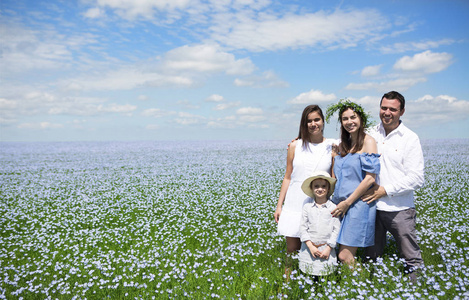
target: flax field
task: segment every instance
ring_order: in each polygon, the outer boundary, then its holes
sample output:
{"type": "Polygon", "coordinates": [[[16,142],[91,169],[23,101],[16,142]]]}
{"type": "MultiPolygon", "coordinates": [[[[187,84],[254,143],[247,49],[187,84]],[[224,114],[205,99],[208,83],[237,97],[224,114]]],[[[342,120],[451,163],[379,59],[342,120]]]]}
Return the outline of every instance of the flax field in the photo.
{"type": "Polygon", "coordinates": [[[126,142],[0,143],[0,299],[469,299],[469,139],[422,141],[425,159],[425,186],[416,192],[418,236],[425,264],[416,283],[411,283],[398,256],[394,239],[389,235],[385,255],[376,262],[367,262],[358,257],[359,264],[354,270],[340,265],[336,272],[315,282],[313,278],[300,272],[296,264],[289,279],[284,275],[285,239],[277,235],[273,215],[285,169],[287,141],[185,142],[126,142]]]}

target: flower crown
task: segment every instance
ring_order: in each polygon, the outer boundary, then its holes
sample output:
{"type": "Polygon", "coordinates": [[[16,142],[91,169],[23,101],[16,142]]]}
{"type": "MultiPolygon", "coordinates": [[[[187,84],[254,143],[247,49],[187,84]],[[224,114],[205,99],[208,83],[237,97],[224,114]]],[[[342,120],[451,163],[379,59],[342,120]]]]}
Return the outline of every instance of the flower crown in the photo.
{"type": "Polygon", "coordinates": [[[340,117],[343,112],[347,109],[350,108],[361,116],[364,127],[365,128],[367,128],[374,125],[374,121],[371,121],[371,116],[370,114],[365,112],[363,108],[359,105],[347,99],[340,99],[340,100],[337,104],[333,104],[329,105],[326,112],[326,116],[325,119],[328,124],[330,119],[336,111],[339,111],[339,114],[338,119],[340,123],[340,117]]]}

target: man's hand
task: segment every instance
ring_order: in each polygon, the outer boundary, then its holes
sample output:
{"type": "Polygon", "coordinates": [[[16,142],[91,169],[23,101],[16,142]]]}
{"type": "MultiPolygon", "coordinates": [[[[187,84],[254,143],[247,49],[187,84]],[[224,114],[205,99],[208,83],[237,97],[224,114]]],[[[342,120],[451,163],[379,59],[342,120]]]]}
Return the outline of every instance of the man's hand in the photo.
{"type": "Polygon", "coordinates": [[[338,156],[337,155],[339,154],[340,150],[339,151],[339,146],[335,144],[333,144],[332,147],[332,153],[331,151],[332,157],[338,156]]]}
{"type": "Polygon", "coordinates": [[[375,183],[371,188],[362,195],[362,200],[368,204],[369,204],[381,198],[382,197],[387,195],[387,194],[383,186],[381,186],[375,183]]]}

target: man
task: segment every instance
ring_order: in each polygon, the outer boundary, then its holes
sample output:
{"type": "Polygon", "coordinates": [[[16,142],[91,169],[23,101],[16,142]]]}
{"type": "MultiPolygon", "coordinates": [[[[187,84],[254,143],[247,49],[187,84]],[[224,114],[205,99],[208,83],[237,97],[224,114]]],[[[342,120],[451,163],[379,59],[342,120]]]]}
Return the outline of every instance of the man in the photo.
{"type": "MultiPolygon", "coordinates": [[[[386,240],[386,234],[388,230],[395,238],[400,255],[405,259],[407,270],[411,273],[420,266],[423,262],[416,234],[416,215],[413,192],[424,184],[424,162],[422,150],[418,136],[404,125],[400,119],[405,111],[405,99],[400,93],[392,91],[383,95],[380,104],[380,116],[381,122],[370,134],[376,139],[380,159],[381,169],[378,183],[361,198],[369,203],[378,200],[377,207],[375,234],[375,245],[370,247],[366,248],[365,255],[373,259],[383,254],[386,240]]],[[[415,272],[410,277],[415,281],[415,272]]]]}

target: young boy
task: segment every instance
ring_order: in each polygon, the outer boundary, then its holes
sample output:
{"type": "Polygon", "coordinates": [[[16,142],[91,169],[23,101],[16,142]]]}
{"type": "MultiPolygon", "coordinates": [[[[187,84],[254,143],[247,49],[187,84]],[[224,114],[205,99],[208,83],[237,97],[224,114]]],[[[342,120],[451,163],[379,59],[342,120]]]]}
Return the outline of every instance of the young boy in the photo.
{"type": "Polygon", "coordinates": [[[335,250],[336,242],[340,227],[340,220],[332,216],[331,211],[337,206],[329,200],[334,190],[336,179],[331,177],[327,172],[321,171],[316,171],[302,183],[302,189],[304,193],[315,200],[304,205],[303,210],[300,228],[300,238],[302,243],[299,258],[299,264],[300,270],[308,274],[316,276],[325,275],[332,273],[334,267],[337,263],[337,259],[335,250]]]}

